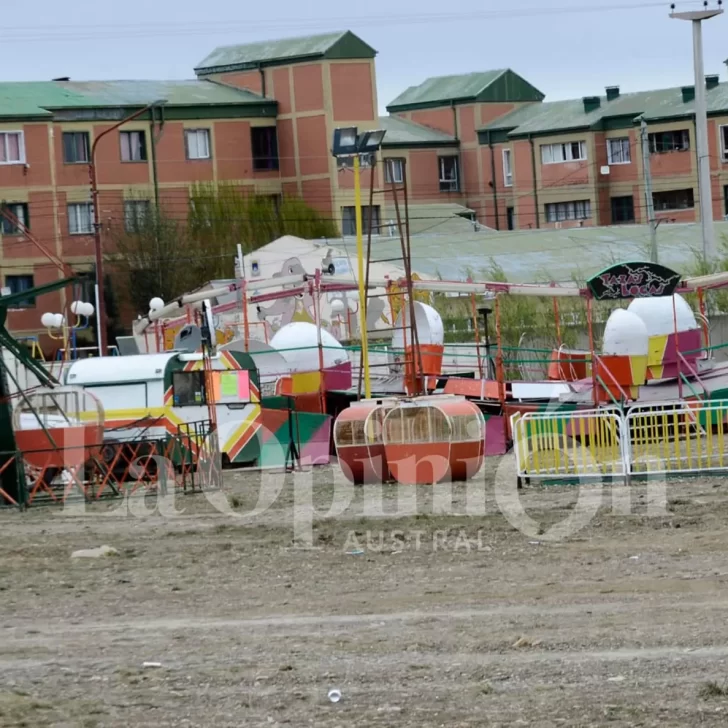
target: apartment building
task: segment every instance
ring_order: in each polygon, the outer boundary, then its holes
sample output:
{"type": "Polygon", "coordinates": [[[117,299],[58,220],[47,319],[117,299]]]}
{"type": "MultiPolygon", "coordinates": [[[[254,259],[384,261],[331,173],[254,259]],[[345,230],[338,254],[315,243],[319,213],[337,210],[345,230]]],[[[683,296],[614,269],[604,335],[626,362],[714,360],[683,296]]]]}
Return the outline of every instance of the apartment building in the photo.
{"type": "MultiPolygon", "coordinates": [[[[652,197],[657,219],[666,222],[693,222],[699,218],[694,112],[695,87],[683,87],[623,94],[617,86],[608,87],[603,96],[544,103],[542,94],[521,77],[508,70],[429,79],[398,97],[387,107],[391,115],[380,122],[391,130],[385,142],[385,157],[399,158],[407,148],[413,179],[411,193],[414,199],[456,201],[474,214],[480,222],[498,230],[573,227],[647,222],[647,202],[641,126],[643,119],[647,126],[645,144],[652,180],[652,197]],[[461,91],[472,78],[495,79],[483,104],[483,94],[464,96],[461,91]],[[485,121],[477,126],[477,144],[472,142],[471,123],[473,111],[485,121]],[[425,172],[420,161],[426,143],[431,151],[429,167],[425,172]],[[406,136],[402,120],[406,118],[410,125],[406,136]],[[426,95],[429,89],[439,90],[431,99],[426,95]],[[407,139],[419,141],[408,146],[407,139]]],[[[728,215],[728,84],[721,84],[718,75],[705,76],[708,107],[713,210],[716,220],[728,215]]]]}
{"type": "MultiPolygon", "coordinates": [[[[92,147],[99,138],[95,157],[104,252],[112,252],[113,240],[108,232],[114,224],[132,226],[152,204],[182,218],[187,215],[190,188],[197,183],[231,183],[261,195],[298,195],[325,214],[338,217],[341,211],[354,221],[353,175],[340,174],[329,150],[334,127],[350,124],[367,130],[378,126],[374,50],[351,33],[344,32],[273,42],[218,48],[197,65],[195,81],[120,81],[78,82],[66,79],[44,82],[0,84],[0,201],[38,241],[75,270],[89,269],[94,257],[93,223],[89,171],[92,147]],[[165,102],[99,139],[111,126],[156,101],[165,102]]],[[[3,289],[16,293],[56,279],[63,274],[24,236],[22,227],[4,218],[0,222],[0,265],[3,289]]],[[[20,334],[42,334],[41,312],[32,300],[10,313],[9,328],[20,334]]],[[[47,294],[42,301],[44,310],[62,310],[61,294],[47,294]]]]}

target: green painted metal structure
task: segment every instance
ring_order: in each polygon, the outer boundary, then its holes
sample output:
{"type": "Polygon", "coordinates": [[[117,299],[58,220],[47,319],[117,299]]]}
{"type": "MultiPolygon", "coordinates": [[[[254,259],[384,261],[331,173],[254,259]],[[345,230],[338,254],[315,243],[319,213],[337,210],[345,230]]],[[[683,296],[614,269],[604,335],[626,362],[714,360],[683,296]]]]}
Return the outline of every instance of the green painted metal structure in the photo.
{"type": "Polygon", "coordinates": [[[14,119],[35,120],[55,119],[72,121],[95,120],[116,120],[157,100],[165,99],[164,117],[171,120],[176,119],[255,117],[276,117],[277,102],[243,89],[238,89],[204,80],[193,79],[173,81],[140,80],[122,81],[92,81],[82,82],[68,81],[0,83],[0,120],[9,121],[14,119]]]}
{"type": "MultiPolygon", "coordinates": [[[[5,364],[4,356],[0,356],[0,470],[0,488],[22,505],[22,495],[25,491],[25,474],[16,457],[16,443],[12,425],[12,414],[8,376],[12,377],[5,364]]],[[[30,356],[25,347],[18,343],[7,330],[6,325],[8,309],[19,302],[61,289],[76,282],[77,278],[66,278],[25,291],[0,297],[0,353],[10,352],[32,372],[44,386],[51,386],[59,384],[47,371],[30,356]]]]}
{"type": "Polygon", "coordinates": [[[387,110],[392,113],[470,103],[496,103],[539,102],[546,96],[518,74],[508,68],[481,72],[428,78],[420,84],[408,88],[387,106],[387,110]]]}
{"type": "Polygon", "coordinates": [[[385,130],[386,134],[383,143],[383,149],[411,148],[413,147],[422,148],[449,147],[447,146],[459,147],[459,141],[453,136],[423,125],[395,116],[379,117],[379,127],[385,130]]]}
{"type": "Polygon", "coordinates": [[[290,38],[239,45],[223,46],[216,48],[196,66],[195,71],[199,77],[219,73],[256,69],[272,66],[316,60],[339,59],[359,59],[374,58],[377,52],[357,36],[350,31],[341,31],[331,33],[290,38]]]}
{"type": "MultiPolygon", "coordinates": [[[[532,104],[520,108],[507,115],[496,120],[479,130],[481,143],[487,143],[489,139],[494,142],[580,130],[602,131],[631,128],[639,124],[642,118],[649,123],[694,118],[694,101],[682,86],[623,94],[612,91],[607,95],[532,104]]],[[[728,111],[728,83],[707,84],[706,95],[709,116],[725,115],[728,111]]]]}

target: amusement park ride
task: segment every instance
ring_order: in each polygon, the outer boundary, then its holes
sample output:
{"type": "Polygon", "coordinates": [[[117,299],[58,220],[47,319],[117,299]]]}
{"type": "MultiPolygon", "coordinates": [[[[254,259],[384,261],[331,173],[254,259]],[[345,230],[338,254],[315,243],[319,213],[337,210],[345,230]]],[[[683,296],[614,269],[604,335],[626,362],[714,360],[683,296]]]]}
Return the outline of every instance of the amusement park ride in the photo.
{"type": "MultiPolygon", "coordinates": [[[[223,337],[216,314],[216,297],[241,284],[181,297],[172,307],[157,301],[147,316],[135,323],[136,342],[149,344],[149,328],[157,349],[141,355],[89,358],[69,363],[60,383],[2,328],[1,347],[31,370],[41,385],[23,390],[7,366],[3,366],[0,418],[0,502],[22,506],[40,493],[63,499],[72,492],[97,493],[89,481],[108,483],[112,471],[116,474],[109,490],[119,493],[126,479],[153,481],[155,473],[137,463],[163,453],[175,465],[195,463],[206,441],[228,466],[299,467],[328,463],[334,451],[346,476],[354,483],[389,482],[425,484],[474,478],[488,455],[501,455],[514,446],[522,478],[572,473],[554,453],[577,445],[599,461],[591,475],[622,472],[602,461],[633,458],[669,435],[677,444],[672,461],[682,464],[692,443],[713,469],[723,465],[722,442],[728,443],[728,364],[717,362],[708,323],[705,313],[705,291],[728,285],[728,273],[689,279],[653,263],[622,263],[594,276],[585,286],[431,281],[368,281],[368,290],[385,290],[392,309],[391,347],[372,349],[371,369],[380,370],[365,383],[359,346],[344,346],[324,328],[318,304],[315,323],[290,322],[267,341],[247,336],[218,344],[223,337]],[[548,357],[547,375],[538,381],[511,380],[506,373],[509,355],[501,340],[501,308],[503,296],[581,297],[586,310],[589,347],[582,351],[556,346],[548,357]],[[451,291],[470,297],[475,319],[478,296],[492,303],[496,342],[483,350],[476,320],[472,329],[477,362],[467,371],[444,372],[446,352],[442,320],[436,310],[415,295],[451,291]],[[596,351],[593,316],[593,301],[615,302],[596,351]],[[188,324],[168,349],[162,327],[181,313],[188,324]],[[655,416],[649,438],[643,425],[639,444],[634,438],[634,415],[635,408],[655,416]],[[700,312],[694,313],[684,294],[696,293],[700,312]],[[368,384],[373,396],[362,398],[362,384],[368,384]]],[[[256,296],[248,300],[242,284],[241,313],[261,298],[307,294],[316,303],[332,290],[351,290],[357,282],[318,273],[270,285],[258,281],[256,296]]],[[[73,282],[65,279],[34,290],[0,298],[0,318],[17,299],[57,290],[73,282]]]]}

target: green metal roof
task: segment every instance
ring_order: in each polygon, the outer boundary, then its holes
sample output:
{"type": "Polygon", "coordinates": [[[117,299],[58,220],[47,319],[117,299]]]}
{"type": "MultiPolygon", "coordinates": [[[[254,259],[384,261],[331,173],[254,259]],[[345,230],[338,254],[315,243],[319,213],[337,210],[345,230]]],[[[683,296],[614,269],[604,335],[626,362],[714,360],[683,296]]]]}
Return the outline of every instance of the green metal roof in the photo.
{"type": "Polygon", "coordinates": [[[399,117],[391,116],[379,117],[379,128],[387,130],[383,143],[384,148],[391,148],[419,146],[424,147],[457,145],[458,141],[452,136],[444,133],[399,117]]]}
{"type": "Polygon", "coordinates": [[[93,81],[81,82],[65,81],[0,83],[0,118],[50,118],[53,109],[74,109],[114,107],[139,107],[161,99],[166,99],[169,106],[189,106],[265,104],[275,104],[275,102],[248,91],[236,89],[212,82],[197,80],[169,81],[93,81]]]}
{"type": "MultiPolygon", "coordinates": [[[[528,105],[494,121],[479,131],[509,130],[509,136],[523,136],[531,134],[544,134],[581,128],[600,129],[628,127],[637,122],[640,116],[652,121],[690,116],[694,114],[694,101],[683,102],[682,87],[626,93],[610,101],[604,96],[599,97],[601,107],[586,114],[583,99],[576,99],[528,105]]],[[[728,83],[723,83],[706,90],[708,114],[728,113],[728,83]]]]}
{"type": "Polygon", "coordinates": [[[317,59],[374,58],[377,52],[350,31],[340,31],[334,33],[258,42],[249,44],[218,47],[197,65],[195,72],[200,75],[255,68],[317,59]]]}
{"type": "Polygon", "coordinates": [[[159,99],[166,99],[169,105],[177,106],[258,103],[266,100],[261,96],[246,90],[238,89],[208,81],[195,80],[163,81],[139,80],[123,81],[54,82],[68,90],[84,97],[85,103],[79,105],[98,106],[136,106],[149,103],[159,99]]]}
{"type": "Polygon", "coordinates": [[[401,111],[435,107],[457,103],[488,102],[512,102],[541,101],[545,95],[509,68],[482,72],[428,78],[419,85],[408,88],[387,106],[388,111],[401,111]]]}
{"type": "Polygon", "coordinates": [[[53,82],[22,82],[14,83],[6,82],[0,84],[0,117],[49,117],[53,115],[47,110],[46,106],[75,106],[82,100],[81,96],[53,82]]]}

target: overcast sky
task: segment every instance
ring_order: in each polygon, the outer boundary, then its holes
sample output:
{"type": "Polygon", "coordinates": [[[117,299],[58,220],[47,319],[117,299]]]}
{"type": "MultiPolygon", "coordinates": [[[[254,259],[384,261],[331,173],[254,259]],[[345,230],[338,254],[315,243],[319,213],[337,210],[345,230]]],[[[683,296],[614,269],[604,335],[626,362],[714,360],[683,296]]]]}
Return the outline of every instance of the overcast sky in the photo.
{"type": "MultiPolygon", "coordinates": [[[[598,94],[608,85],[619,85],[626,91],[692,84],[692,46],[690,24],[668,18],[670,3],[647,0],[454,0],[444,3],[433,0],[370,0],[364,4],[330,0],[278,0],[274,2],[177,0],[72,0],[71,4],[50,0],[27,0],[16,5],[18,12],[7,13],[0,48],[0,81],[47,80],[62,75],[77,80],[102,79],[157,79],[192,78],[194,66],[216,46],[347,29],[354,31],[377,50],[377,77],[381,109],[401,91],[429,76],[510,67],[543,91],[549,100],[598,94]]],[[[704,23],[705,73],[718,73],[726,81],[728,14],[704,23]]],[[[698,9],[703,2],[678,2],[678,10],[698,9]]]]}

